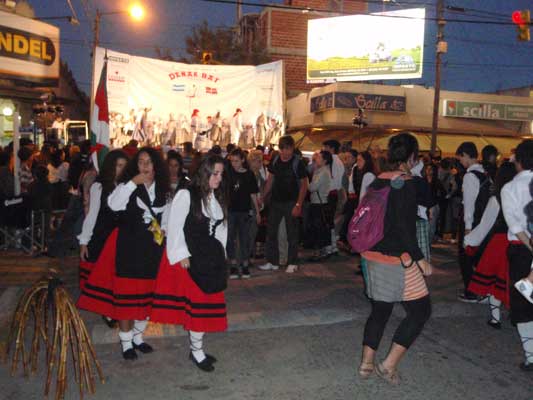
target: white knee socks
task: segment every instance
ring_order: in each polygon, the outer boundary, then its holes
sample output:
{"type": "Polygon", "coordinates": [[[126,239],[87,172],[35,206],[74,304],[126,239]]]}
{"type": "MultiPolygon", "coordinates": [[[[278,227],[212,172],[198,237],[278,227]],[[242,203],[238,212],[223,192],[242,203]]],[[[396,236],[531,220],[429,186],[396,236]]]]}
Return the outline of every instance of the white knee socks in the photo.
{"type": "Polygon", "coordinates": [[[133,334],[133,341],[136,345],[140,345],[143,341],[143,333],[148,323],[148,320],[136,320],[134,321],[133,334]]]}
{"type": "Polygon", "coordinates": [[[501,312],[500,314],[501,301],[492,296],[493,295],[489,296],[489,304],[491,316],[491,322],[501,322],[501,312]]]}
{"type": "Polygon", "coordinates": [[[127,332],[119,331],[119,336],[122,348],[123,353],[124,352],[132,348],[133,348],[132,342],[133,336],[133,331],[131,330],[127,332]]]}
{"type": "Polygon", "coordinates": [[[190,348],[193,355],[197,362],[202,362],[206,358],[205,354],[203,350],[203,340],[204,332],[199,332],[189,331],[190,343],[190,348]]]}
{"type": "Polygon", "coordinates": [[[523,348],[525,355],[526,360],[526,364],[533,364],[533,322],[529,322],[525,323],[517,323],[517,327],[522,343],[523,348]]]}

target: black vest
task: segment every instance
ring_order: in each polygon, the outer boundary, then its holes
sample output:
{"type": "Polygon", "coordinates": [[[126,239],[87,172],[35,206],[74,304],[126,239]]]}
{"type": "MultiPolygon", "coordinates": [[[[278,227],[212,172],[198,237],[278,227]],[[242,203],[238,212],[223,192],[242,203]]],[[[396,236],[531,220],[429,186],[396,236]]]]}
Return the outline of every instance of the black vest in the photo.
{"type": "Polygon", "coordinates": [[[485,209],[490,198],[492,194],[491,189],[492,182],[489,175],[476,170],[471,171],[476,177],[479,181],[479,191],[475,201],[474,217],[473,222],[472,229],[474,229],[480,222],[485,209]]]}
{"type": "Polygon", "coordinates": [[[192,205],[194,201],[202,201],[191,194],[191,206],[185,222],[184,229],[185,240],[189,251],[191,255],[189,273],[191,277],[201,290],[207,293],[214,293],[223,291],[227,286],[227,275],[225,259],[225,252],[222,243],[214,237],[216,229],[224,220],[217,220],[213,227],[210,227],[210,219],[202,214],[201,218],[197,218],[193,213],[193,209],[192,205]]]}
{"type": "Polygon", "coordinates": [[[90,242],[88,244],[88,252],[89,254],[88,261],[93,263],[97,261],[107,239],[113,230],[118,226],[119,216],[122,212],[115,212],[110,209],[107,203],[107,200],[109,193],[106,193],[102,190],[100,201],[100,207],[94,227],[90,242]]]}
{"type": "MultiPolygon", "coordinates": [[[[118,277],[126,278],[145,279],[154,279],[156,278],[165,244],[159,245],[153,241],[153,233],[148,230],[150,223],[144,223],[143,216],[145,211],[137,205],[137,197],[147,206],[154,208],[164,207],[167,199],[157,194],[153,204],[151,204],[148,193],[144,185],[139,185],[131,195],[125,211],[120,215],[116,254],[116,273],[118,277]]],[[[157,222],[161,223],[162,212],[156,215],[157,222]]]]}

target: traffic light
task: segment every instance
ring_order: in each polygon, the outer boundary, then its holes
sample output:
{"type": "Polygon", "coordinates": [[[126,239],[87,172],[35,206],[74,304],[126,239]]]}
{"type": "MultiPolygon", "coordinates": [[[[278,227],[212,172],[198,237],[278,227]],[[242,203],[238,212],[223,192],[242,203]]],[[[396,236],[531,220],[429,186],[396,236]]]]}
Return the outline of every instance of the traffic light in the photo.
{"type": "Polygon", "coordinates": [[[212,53],[210,52],[203,52],[202,55],[202,63],[205,64],[210,64],[210,63],[212,60],[212,53]]]}
{"type": "Polygon", "coordinates": [[[512,18],[513,22],[517,25],[518,33],[518,40],[523,41],[530,41],[530,10],[522,10],[520,11],[513,11],[512,18]]]}

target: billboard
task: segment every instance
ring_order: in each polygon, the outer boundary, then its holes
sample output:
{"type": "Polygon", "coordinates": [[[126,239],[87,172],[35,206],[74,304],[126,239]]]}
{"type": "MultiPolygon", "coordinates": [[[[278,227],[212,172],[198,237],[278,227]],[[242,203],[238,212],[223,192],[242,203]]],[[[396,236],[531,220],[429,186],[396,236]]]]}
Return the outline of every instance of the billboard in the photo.
{"type": "Polygon", "coordinates": [[[107,92],[111,126],[118,122],[128,124],[142,118],[147,120],[148,130],[156,132],[170,124],[191,126],[193,115],[199,113],[199,121],[194,123],[195,129],[204,130],[208,128],[207,118],[217,115],[223,126],[229,125],[236,113],[237,108],[241,110],[239,118],[243,125],[250,124],[255,127],[258,118],[262,113],[265,118],[281,121],[283,117],[283,62],[279,61],[256,66],[208,65],[194,65],[136,56],[97,47],[95,55],[95,70],[93,86],[95,93],[106,54],[108,59],[107,76],[107,92]]]}
{"type": "Polygon", "coordinates": [[[41,86],[57,86],[59,81],[60,54],[59,50],[59,28],[45,23],[11,13],[0,11],[0,77],[10,79],[22,80],[41,86]]]}
{"type": "Polygon", "coordinates": [[[355,15],[308,20],[307,66],[307,83],[315,83],[341,81],[358,81],[392,79],[410,79],[422,77],[424,39],[425,9],[419,8],[367,15],[355,15]]]}

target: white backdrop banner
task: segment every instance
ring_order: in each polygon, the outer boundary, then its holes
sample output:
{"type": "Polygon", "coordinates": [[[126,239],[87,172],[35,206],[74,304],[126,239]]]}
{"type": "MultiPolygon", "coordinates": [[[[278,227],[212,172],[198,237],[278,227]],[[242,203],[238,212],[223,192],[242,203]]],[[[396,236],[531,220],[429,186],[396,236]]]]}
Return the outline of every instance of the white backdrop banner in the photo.
{"type": "Polygon", "coordinates": [[[275,118],[280,121],[283,117],[283,65],[281,61],[255,66],[201,65],[193,65],[136,56],[97,47],[96,52],[94,80],[93,88],[96,92],[97,83],[106,53],[108,58],[107,81],[107,90],[110,116],[125,121],[139,115],[155,124],[165,125],[170,120],[189,122],[194,111],[198,109],[203,123],[207,129],[207,117],[213,117],[220,111],[220,118],[230,121],[238,108],[242,110],[242,123],[255,125],[257,119],[262,112],[267,119],[275,118]]]}

